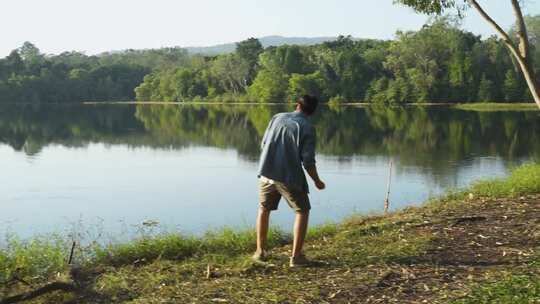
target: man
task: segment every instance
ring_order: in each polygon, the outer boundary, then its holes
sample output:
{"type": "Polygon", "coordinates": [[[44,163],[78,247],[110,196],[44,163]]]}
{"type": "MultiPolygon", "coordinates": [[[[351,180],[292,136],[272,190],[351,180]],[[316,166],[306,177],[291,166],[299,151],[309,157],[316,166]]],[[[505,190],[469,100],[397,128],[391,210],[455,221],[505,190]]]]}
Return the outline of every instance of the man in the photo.
{"type": "Polygon", "coordinates": [[[308,196],[308,186],[302,165],[314,182],[317,188],[321,190],[325,188],[325,184],[318,176],[315,159],[315,149],[316,137],[315,130],[307,118],[315,112],[318,102],[316,97],[305,95],[297,100],[296,111],[289,113],[281,113],[274,115],[267,128],[262,141],[262,151],[258,174],[259,178],[260,204],[257,220],[257,249],[252,258],[257,261],[262,261],[267,257],[266,246],[270,212],[277,209],[280,200],[282,196],[286,199],[289,205],[296,213],[292,254],[290,261],[290,267],[303,266],[310,263],[303,254],[302,249],[307,230],[309,214],[311,208],[308,196]]]}

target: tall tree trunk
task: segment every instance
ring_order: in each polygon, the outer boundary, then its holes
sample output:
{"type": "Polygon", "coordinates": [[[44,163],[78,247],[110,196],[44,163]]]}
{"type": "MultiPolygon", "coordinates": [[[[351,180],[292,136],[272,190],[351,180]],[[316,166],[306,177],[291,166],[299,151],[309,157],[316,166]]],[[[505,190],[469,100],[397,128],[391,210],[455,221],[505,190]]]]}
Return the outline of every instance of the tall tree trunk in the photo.
{"type": "Polygon", "coordinates": [[[522,72],[533,97],[535,102],[538,106],[540,109],[540,87],[538,84],[534,70],[534,69],[530,63],[530,61],[525,61],[525,59],[523,58],[517,58],[517,60],[520,66],[522,72]]]}

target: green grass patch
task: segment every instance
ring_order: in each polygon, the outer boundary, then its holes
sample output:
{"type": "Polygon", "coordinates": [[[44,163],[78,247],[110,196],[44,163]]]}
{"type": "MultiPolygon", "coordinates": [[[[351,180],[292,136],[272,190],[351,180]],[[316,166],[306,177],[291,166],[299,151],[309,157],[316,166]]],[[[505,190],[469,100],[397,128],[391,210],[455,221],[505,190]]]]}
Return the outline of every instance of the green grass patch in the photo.
{"type": "Polygon", "coordinates": [[[469,103],[465,104],[459,104],[454,106],[454,108],[462,110],[471,111],[489,112],[504,111],[537,111],[539,110],[538,106],[534,103],[469,103]]]}
{"type": "Polygon", "coordinates": [[[470,304],[497,303],[520,304],[535,303],[540,301],[540,277],[536,276],[518,275],[511,275],[495,283],[481,285],[474,288],[470,295],[463,299],[453,302],[456,304],[470,304]]]}
{"type": "Polygon", "coordinates": [[[336,224],[332,223],[326,223],[328,224],[318,225],[320,226],[311,227],[308,229],[307,238],[310,239],[319,239],[325,237],[330,237],[338,233],[340,227],[336,224]]]}
{"type": "MultiPolygon", "coordinates": [[[[146,263],[157,259],[176,260],[181,260],[197,256],[211,255],[213,254],[230,257],[249,252],[255,250],[256,236],[254,229],[249,229],[238,231],[228,228],[223,229],[208,232],[202,237],[185,236],[178,234],[166,234],[149,237],[145,237],[121,244],[112,244],[108,246],[96,248],[96,259],[95,263],[109,265],[123,265],[135,263],[146,263]]],[[[291,236],[276,228],[272,228],[269,232],[268,239],[269,248],[285,244],[290,241],[291,236]]]]}
{"type": "Polygon", "coordinates": [[[509,198],[518,197],[523,195],[540,193],[540,164],[536,164],[532,163],[523,165],[512,170],[508,177],[477,181],[467,188],[466,189],[450,192],[441,199],[443,201],[453,201],[462,200],[472,195],[472,197],[509,198]]]}
{"type": "MultiPolygon", "coordinates": [[[[393,217],[386,218],[382,217],[375,217],[371,219],[360,216],[356,219],[351,217],[334,231],[331,238],[328,242],[324,242],[310,251],[318,259],[328,261],[335,265],[345,264],[348,266],[359,266],[377,263],[404,262],[420,255],[430,248],[433,237],[430,235],[410,234],[403,230],[404,221],[397,220],[397,214],[393,217]],[[320,246],[322,250],[317,250],[320,246]]],[[[322,240],[320,240],[312,242],[316,244],[322,240]]]]}
{"type": "Polygon", "coordinates": [[[167,235],[141,238],[125,243],[111,244],[104,247],[96,247],[95,250],[96,257],[95,264],[118,265],[122,265],[134,263],[142,263],[151,261],[159,258],[168,259],[178,259],[194,255],[201,241],[191,237],[185,237],[179,234],[169,234],[167,235]]]}
{"type": "Polygon", "coordinates": [[[517,196],[540,192],[540,164],[527,164],[529,165],[524,165],[513,170],[511,174],[506,178],[501,178],[490,180],[476,182],[471,185],[469,193],[480,196],[497,197],[515,197],[517,196]]]}
{"type": "MultiPolygon", "coordinates": [[[[221,230],[209,231],[203,237],[186,236],[176,233],[167,233],[149,236],[145,235],[124,243],[114,243],[107,245],[95,245],[84,248],[78,248],[75,257],[77,263],[88,266],[100,265],[105,266],[118,266],[134,264],[146,264],[156,260],[182,260],[213,256],[222,260],[230,258],[254,251],[256,242],[256,235],[253,229],[237,231],[229,228],[225,228],[221,230]]],[[[0,284],[10,281],[16,277],[34,280],[43,280],[56,274],[65,272],[68,268],[67,264],[71,246],[71,241],[56,235],[52,235],[23,240],[13,237],[8,238],[0,249],[0,284]]],[[[268,245],[273,248],[290,242],[291,236],[276,228],[272,228],[269,232],[268,245]]]]}
{"type": "Polygon", "coordinates": [[[37,237],[31,240],[23,241],[17,238],[10,237],[0,251],[0,283],[7,282],[15,277],[24,278],[30,278],[36,280],[45,278],[54,273],[61,272],[67,269],[67,255],[69,255],[70,243],[65,241],[60,237],[55,235],[44,237],[37,237]]]}

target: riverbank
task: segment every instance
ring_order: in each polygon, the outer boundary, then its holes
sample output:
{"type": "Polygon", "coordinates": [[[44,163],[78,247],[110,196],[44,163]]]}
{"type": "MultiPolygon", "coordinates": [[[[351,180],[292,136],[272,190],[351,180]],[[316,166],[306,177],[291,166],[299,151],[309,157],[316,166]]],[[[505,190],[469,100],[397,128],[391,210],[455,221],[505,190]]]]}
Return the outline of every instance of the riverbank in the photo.
{"type": "Polygon", "coordinates": [[[461,110],[474,111],[486,112],[507,111],[538,111],[539,109],[537,105],[533,102],[529,103],[471,103],[457,104],[453,107],[461,110]]]}
{"type": "MultiPolygon", "coordinates": [[[[462,110],[473,111],[483,111],[487,112],[504,111],[539,111],[538,107],[534,102],[528,103],[497,103],[493,102],[455,103],[451,102],[441,103],[408,103],[400,105],[380,104],[360,101],[356,102],[325,103],[323,104],[332,107],[346,106],[367,107],[378,107],[382,106],[395,107],[430,107],[434,106],[449,107],[462,110]]],[[[124,101],[102,101],[98,102],[92,101],[87,101],[72,103],[47,103],[38,105],[65,106],[87,105],[91,106],[104,105],[174,105],[178,106],[203,105],[218,105],[222,106],[226,105],[239,106],[282,106],[293,105],[289,102],[245,102],[223,101],[188,101],[184,102],[160,101],[133,101],[128,100],[124,101]]],[[[2,103],[5,105],[11,105],[32,106],[36,103],[2,103]]]]}
{"type": "MultiPolygon", "coordinates": [[[[538,106],[534,103],[482,103],[478,102],[476,103],[409,103],[401,105],[384,105],[382,106],[397,107],[449,107],[461,110],[470,111],[486,112],[509,111],[539,111],[538,106]]],[[[179,106],[202,105],[221,105],[244,106],[278,106],[291,105],[291,103],[281,102],[230,102],[210,101],[200,102],[196,101],[182,102],[170,102],[148,101],[114,101],[110,102],[83,102],[84,105],[101,105],[105,104],[124,105],[175,105],[179,106]]],[[[378,104],[366,102],[343,102],[338,104],[332,103],[326,103],[325,105],[332,107],[346,106],[365,107],[380,107],[382,104],[378,104]]]]}
{"type": "Polygon", "coordinates": [[[271,259],[266,263],[254,263],[249,260],[254,244],[253,231],[238,232],[230,230],[212,233],[201,239],[172,235],[148,237],[126,244],[118,244],[107,247],[90,247],[75,252],[76,267],[68,267],[64,257],[69,254],[69,244],[52,243],[46,240],[15,244],[8,250],[0,251],[0,265],[4,270],[3,298],[38,289],[55,280],[72,287],[38,297],[34,303],[311,303],[422,303],[489,303],[495,301],[506,303],[529,303],[540,298],[540,260],[538,253],[540,234],[540,165],[527,165],[514,171],[508,178],[475,183],[467,189],[450,193],[421,207],[409,208],[383,216],[354,216],[338,224],[311,229],[306,252],[316,263],[310,268],[290,269],[287,264],[290,247],[290,235],[273,229],[271,240],[271,259]]]}

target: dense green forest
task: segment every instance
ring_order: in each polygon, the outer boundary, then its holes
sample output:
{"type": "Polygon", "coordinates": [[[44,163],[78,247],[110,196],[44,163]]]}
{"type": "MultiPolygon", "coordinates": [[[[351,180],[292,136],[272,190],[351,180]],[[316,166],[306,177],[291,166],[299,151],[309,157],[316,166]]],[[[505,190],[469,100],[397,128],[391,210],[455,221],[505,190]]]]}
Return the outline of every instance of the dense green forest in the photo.
{"type": "MultiPolygon", "coordinates": [[[[44,102],[114,101],[127,100],[149,101],[284,102],[292,100],[296,95],[306,93],[314,94],[331,103],[360,101],[378,103],[474,102],[493,101],[520,102],[532,100],[525,81],[503,45],[494,36],[486,39],[463,30],[449,17],[434,19],[417,31],[397,32],[394,41],[360,40],[341,36],[336,40],[313,45],[288,45],[264,47],[258,40],[253,38],[237,43],[235,52],[213,56],[191,55],[183,48],[167,48],[152,50],[130,50],[90,56],[76,52],[67,52],[54,56],[42,54],[37,47],[30,43],[25,44],[0,61],[0,102],[44,102]]],[[[533,59],[540,70],[540,48],[536,48],[540,34],[540,16],[526,17],[534,54],[533,59]]]]}
{"type": "MultiPolygon", "coordinates": [[[[341,37],[337,40],[312,46],[300,46],[290,45],[264,48],[255,39],[239,42],[235,53],[192,61],[190,66],[159,70],[145,77],[144,82],[136,90],[138,100],[167,101],[209,100],[218,101],[251,101],[280,102],[289,100],[304,92],[318,95],[324,100],[333,102],[354,101],[398,103],[501,101],[514,102],[531,100],[526,84],[517,67],[512,61],[507,50],[496,37],[485,39],[460,29],[450,18],[436,18],[417,32],[397,32],[394,41],[364,40],[355,40],[348,37],[341,37]]],[[[536,48],[536,37],[540,36],[540,16],[527,18],[536,60],[540,63],[540,49],[536,48]]]]}
{"type": "Polygon", "coordinates": [[[190,60],[186,51],[180,48],[165,48],[157,50],[130,50],[114,53],[106,53],[95,56],[90,56],[77,52],[66,52],[53,56],[42,54],[38,48],[27,41],[23,46],[13,51],[6,57],[0,60],[0,102],[34,103],[45,102],[66,102],[131,100],[135,98],[134,88],[142,82],[144,77],[155,69],[181,65],[190,60]]]}

